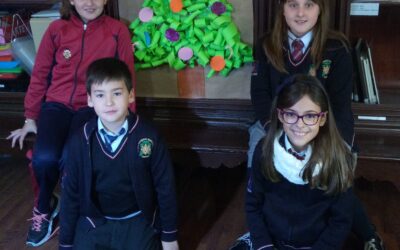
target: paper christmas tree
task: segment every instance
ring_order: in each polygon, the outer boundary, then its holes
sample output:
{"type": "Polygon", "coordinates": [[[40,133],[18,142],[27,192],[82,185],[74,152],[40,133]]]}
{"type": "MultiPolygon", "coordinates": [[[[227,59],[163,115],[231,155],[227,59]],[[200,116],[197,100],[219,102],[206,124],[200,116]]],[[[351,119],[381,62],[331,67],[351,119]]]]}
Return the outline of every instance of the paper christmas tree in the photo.
{"type": "Polygon", "coordinates": [[[233,69],[241,67],[245,63],[253,61],[252,50],[250,46],[240,41],[240,34],[231,17],[232,5],[225,0],[145,0],[139,13],[138,18],[129,25],[133,33],[132,41],[135,47],[135,69],[141,69],[155,67],[163,64],[167,64],[176,70],[184,69],[188,64],[191,68],[198,64],[203,66],[210,65],[211,69],[207,77],[211,77],[216,71],[225,77],[233,69]]]}

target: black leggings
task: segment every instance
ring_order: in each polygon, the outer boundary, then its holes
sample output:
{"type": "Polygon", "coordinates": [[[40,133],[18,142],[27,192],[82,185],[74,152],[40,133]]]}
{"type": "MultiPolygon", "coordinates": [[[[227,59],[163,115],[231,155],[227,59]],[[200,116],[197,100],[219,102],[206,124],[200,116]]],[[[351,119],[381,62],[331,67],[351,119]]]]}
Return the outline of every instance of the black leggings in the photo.
{"type": "Polygon", "coordinates": [[[370,240],[373,236],[374,238],[375,231],[367,215],[363,206],[363,205],[358,197],[354,195],[355,199],[354,200],[354,216],[353,221],[352,230],[356,235],[359,238],[364,242],[370,240]]]}
{"type": "Polygon", "coordinates": [[[36,139],[33,149],[32,164],[36,180],[38,184],[39,188],[38,200],[36,205],[38,210],[42,213],[50,213],[50,201],[55,187],[59,179],[61,168],[60,160],[62,156],[65,143],[70,134],[82,126],[88,120],[95,116],[93,109],[88,107],[74,111],[62,104],[54,102],[46,102],[42,105],[37,125],[37,130],[38,128],[36,139]]]}

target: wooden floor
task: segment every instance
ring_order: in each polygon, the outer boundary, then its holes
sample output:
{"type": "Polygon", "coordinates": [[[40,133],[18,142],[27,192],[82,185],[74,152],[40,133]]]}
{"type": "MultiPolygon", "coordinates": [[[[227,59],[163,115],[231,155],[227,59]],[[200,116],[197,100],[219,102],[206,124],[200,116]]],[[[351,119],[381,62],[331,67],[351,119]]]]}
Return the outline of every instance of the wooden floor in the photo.
{"type": "MultiPolygon", "coordinates": [[[[27,165],[27,161],[23,158],[12,158],[6,155],[2,155],[0,159],[0,191],[1,195],[0,202],[0,249],[5,250],[12,250],[29,249],[25,245],[27,231],[30,224],[30,222],[26,220],[32,217],[33,198],[27,165]]],[[[56,236],[44,246],[36,248],[37,250],[58,249],[58,244],[56,236]]]]}
{"type": "MultiPolygon", "coordinates": [[[[357,179],[355,183],[356,194],[360,197],[367,212],[373,223],[376,227],[378,232],[383,239],[385,243],[386,250],[400,250],[400,192],[390,182],[369,182],[364,179],[357,179]]],[[[229,249],[234,239],[246,232],[244,212],[245,181],[244,181],[239,185],[241,186],[230,202],[225,210],[203,238],[197,246],[197,250],[212,250],[229,249]]],[[[353,235],[350,235],[345,244],[342,250],[363,250],[362,242],[353,235]]]]}
{"type": "MultiPolygon", "coordinates": [[[[236,168],[227,170],[226,168],[216,169],[199,169],[189,172],[177,167],[178,186],[180,221],[180,237],[179,241],[181,250],[190,249],[196,249],[201,239],[213,225],[218,218],[227,208],[229,202],[239,189],[239,184],[244,173],[244,168],[236,168]]],[[[10,250],[33,249],[25,246],[26,235],[30,222],[26,220],[32,217],[33,198],[29,173],[27,166],[28,162],[24,157],[13,157],[2,154],[0,160],[0,250],[10,250]]],[[[40,250],[54,250],[58,249],[58,242],[57,235],[44,245],[45,246],[34,248],[40,250]]],[[[232,239],[236,237],[235,233],[232,239]]]]}
{"type": "MultiPolygon", "coordinates": [[[[224,250],[229,248],[236,238],[246,231],[243,211],[245,167],[211,169],[201,168],[187,171],[182,167],[177,166],[176,171],[177,175],[180,222],[179,229],[181,234],[179,239],[181,250],[224,250]]],[[[29,224],[27,219],[31,217],[31,213],[33,202],[29,175],[27,167],[27,161],[23,158],[13,158],[6,155],[0,155],[0,250],[13,250],[28,249],[25,245],[26,234],[29,224]]],[[[392,184],[384,182],[371,183],[362,179],[357,181],[356,186],[357,193],[366,206],[368,212],[385,240],[388,250],[399,250],[398,244],[400,240],[400,193],[392,184]]],[[[43,246],[35,249],[42,250],[53,250],[58,249],[57,235],[43,246]]],[[[361,249],[358,245],[350,240],[346,246],[346,250],[354,250],[361,249]]]]}

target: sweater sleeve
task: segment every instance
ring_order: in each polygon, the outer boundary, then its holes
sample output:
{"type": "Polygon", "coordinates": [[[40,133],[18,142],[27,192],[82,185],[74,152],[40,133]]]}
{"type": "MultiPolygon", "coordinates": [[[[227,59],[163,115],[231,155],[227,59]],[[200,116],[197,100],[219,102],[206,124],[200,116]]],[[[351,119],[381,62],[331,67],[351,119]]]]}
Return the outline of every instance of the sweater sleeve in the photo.
{"type": "Polygon", "coordinates": [[[263,140],[258,143],[253,159],[253,166],[251,169],[251,174],[247,186],[245,206],[247,218],[247,222],[253,247],[255,249],[273,249],[273,246],[271,238],[269,234],[267,226],[264,220],[263,211],[265,191],[263,187],[266,180],[261,172],[260,168],[261,156],[261,151],[263,140]]]}
{"type": "Polygon", "coordinates": [[[337,196],[335,200],[330,209],[330,218],[328,221],[328,225],[325,230],[321,233],[320,237],[314,245],[312,249],[319,250],[319,249],[330,250],[340,249],[344,243],[350,232],[353,219],[354,203],[354,195],[352,187],[345,192],[337,196]]]}
{"type": "Polygon", "coordinates": [[[333,63],[328,76],[326,80],[326,84],[330,99],[331,105],[338,129],[345,141],[351,146],[353,146],[354,138],[354,122],[351,104],[351,96],[353,87],[352,80],[353,65],[351,55],[344,47],[332,51],[333,63]]]}
{"type": "MultiPolygon", "coordinates": [[[[128,29],[125,25],[122,24],[121,27],[119,34],[118,43],[118,52],[119,58],[127,64],[131,72],[132,78],[132,86],[134,90],[136,96],[136,79],[134,66],[134,62],[133,47],[131,41],[131,37],[130,33],[128,29]]],[[[136,102],[134,102],[130,105],[130,110],[133,112],[137,111],[136,110],[136,102]]]]}
{"type": "Polygon", "coordinates": [[[172,164],[169,154],[165,145],[160,137],[158,137],[155,146],[152,159],[151,160],[151,168],[154,185],[156,190],[159,208],[161,224],[161,241],[169,242],[177,240],[177,206],[174,175],[172,164]]]}
{"type": "Polygon", "coordinates": [[[36,120],[38,118],[42,102],[44,101],[49,82],[49,78],[50,74],[54,61],[54,56],[56,48],[53,40],[53,36],[52,31],[56,25],[53,22],[49,27],[44,34],[39,47],[36,57],[31,77],[29,86],[26,94],[24,102],[25,112],[25,117],[36,120]]]}
{"type": "Polygon", "coordinates": [[[75,135],[67,144],[67,148],[63,156],[64,166],[64,173],[63,171],[61,190],[62,194],[60,216],[60,230],[59,241],[60,249],[72,249],[74,240],[76,224],[80,215],[79,206],[79,194],[78,177],[79,175],[78,170],[82,167],[82,163],[83,159],[80,158],[82,154],[79,150],[79,148],[76,144],[78,137],[76,133],[75,135]]]}
{"type": "Polygon", "coordinates": [[[255,56],[254,69],[251,78],[251,100],[255,114],[255,118],[263,125],[269,120],[270,114],[270,109],[272,101],[271,86],[269,74],[271,74],[269,70],[271,66],[268,62],[266,56],[262,47],[262,40],[260,40],[257,45],[259,54],[255,56]]]}

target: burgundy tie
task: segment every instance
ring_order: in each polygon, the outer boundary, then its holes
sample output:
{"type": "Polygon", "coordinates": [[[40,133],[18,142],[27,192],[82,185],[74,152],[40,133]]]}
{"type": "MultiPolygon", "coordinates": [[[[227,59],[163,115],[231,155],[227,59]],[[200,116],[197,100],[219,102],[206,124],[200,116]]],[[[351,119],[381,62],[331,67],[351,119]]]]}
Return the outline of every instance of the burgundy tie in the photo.
{"type": "Polygon", "coordinates": [[[287,151],[291,154],[297,159],[300,160],[304,160],[305,158],[305,156],[298,153],[293,150],[291,149],[293,148],[289,148],[287,151]]]}
{"type": "Polygon", "coordinates": [[[299,62],[302,58],[303,57],[303,53],[302,50],[304,46],[303,42],[299,39],[297,39],[292,42],[293,51],[291,53],[292,58],[295,63],[299,62]]]}

